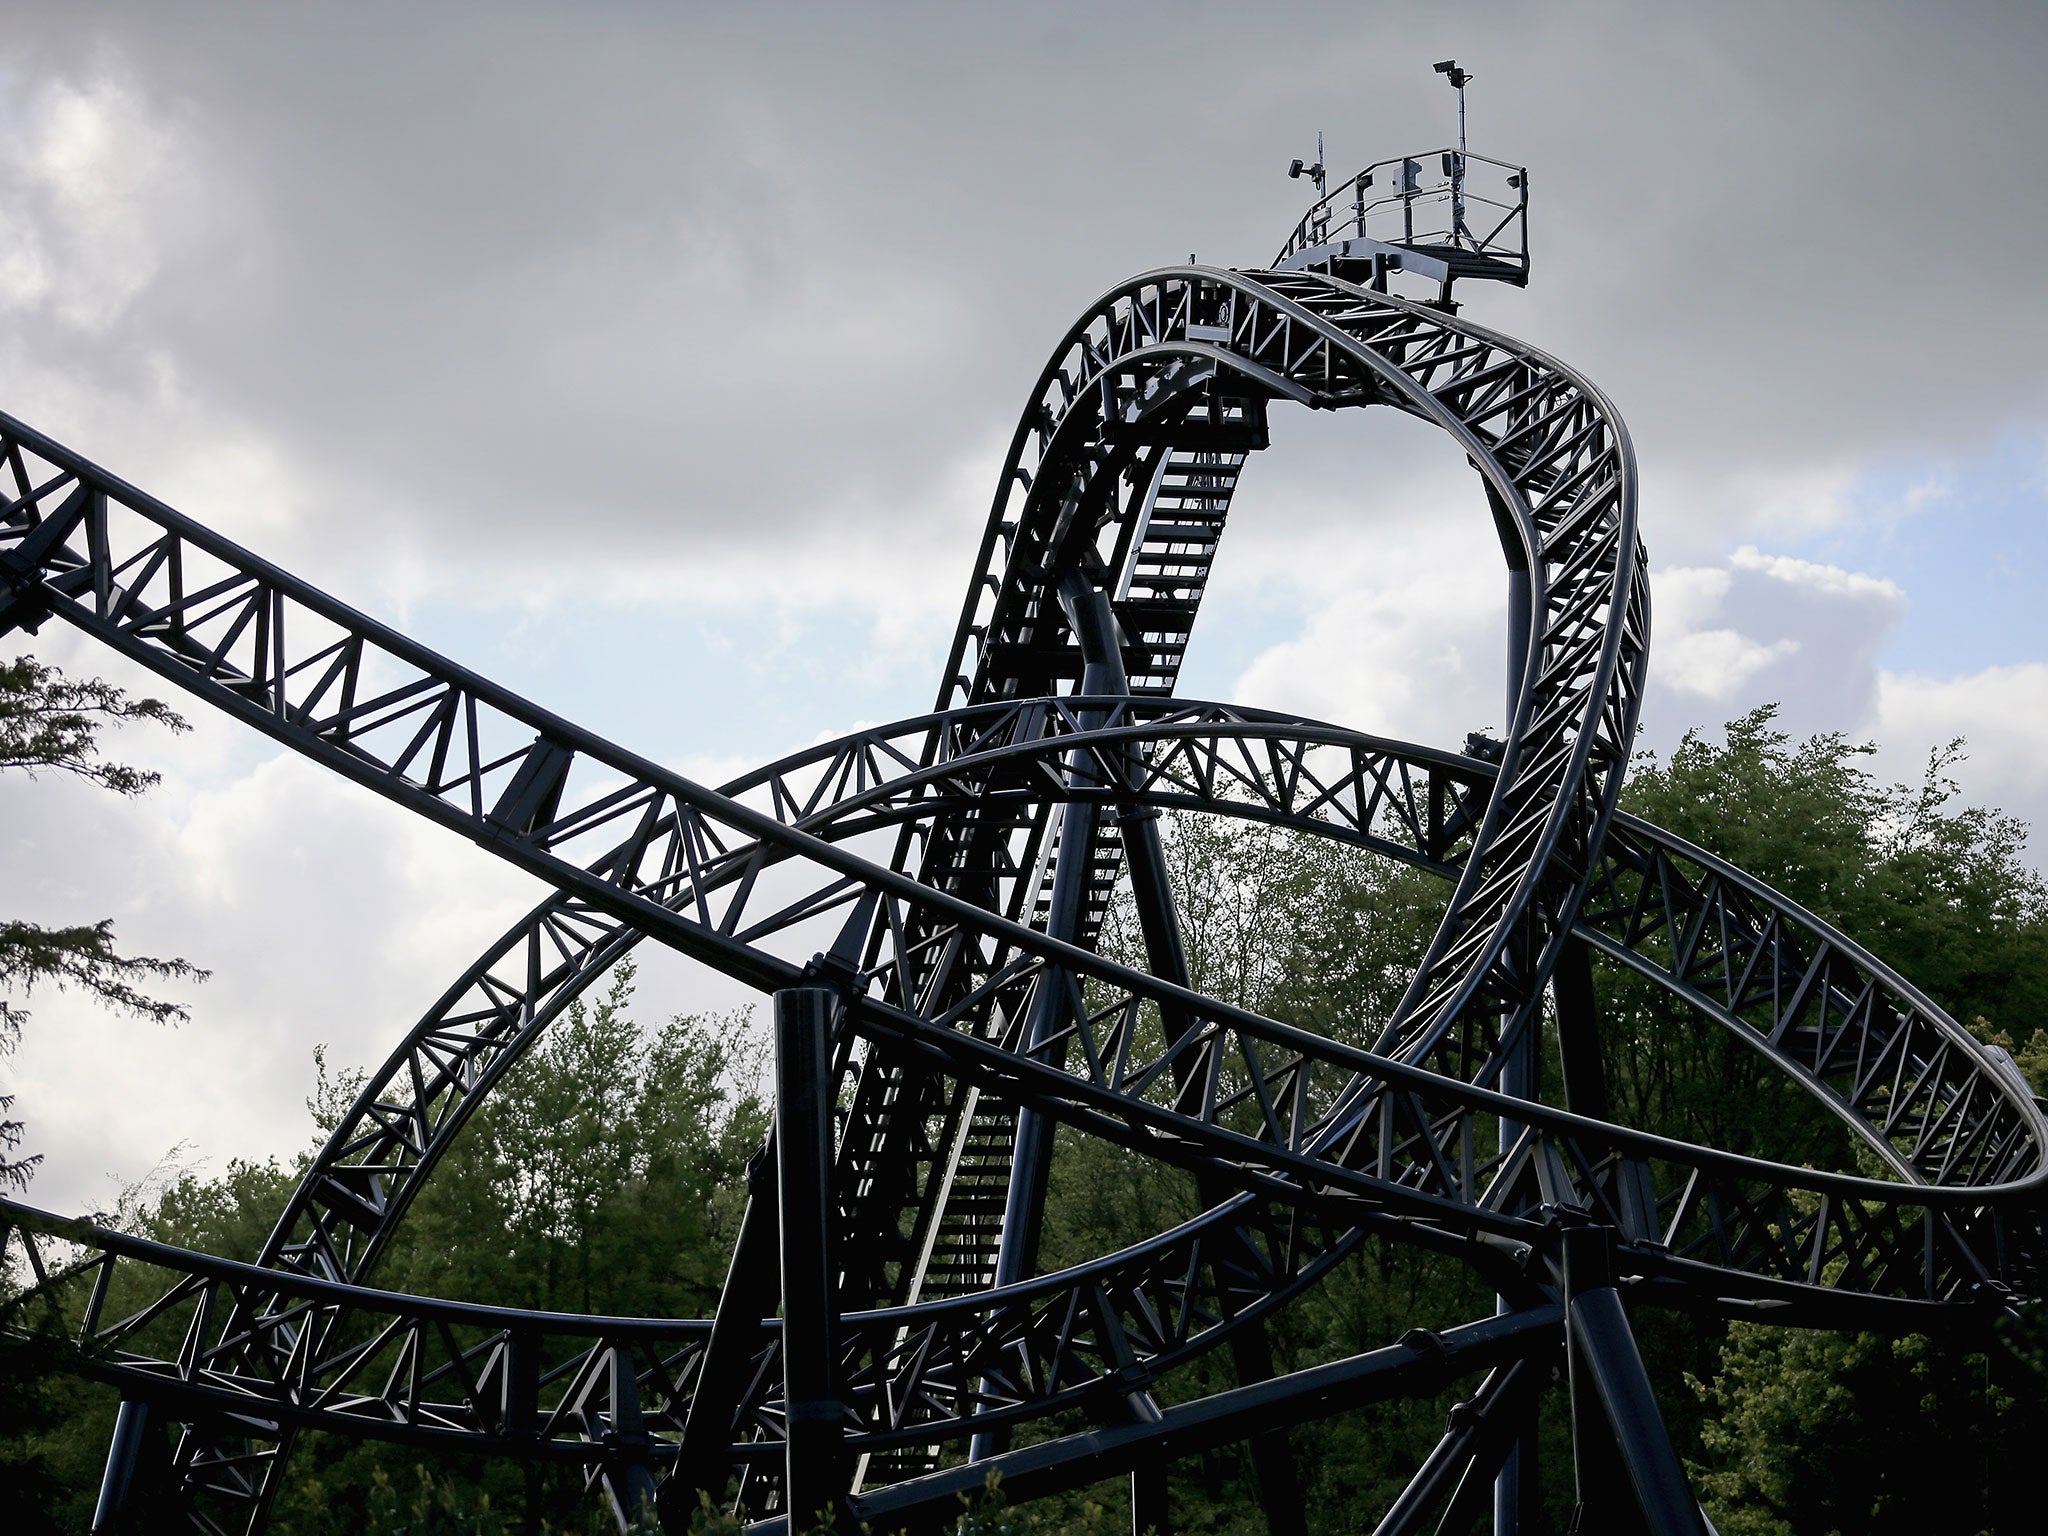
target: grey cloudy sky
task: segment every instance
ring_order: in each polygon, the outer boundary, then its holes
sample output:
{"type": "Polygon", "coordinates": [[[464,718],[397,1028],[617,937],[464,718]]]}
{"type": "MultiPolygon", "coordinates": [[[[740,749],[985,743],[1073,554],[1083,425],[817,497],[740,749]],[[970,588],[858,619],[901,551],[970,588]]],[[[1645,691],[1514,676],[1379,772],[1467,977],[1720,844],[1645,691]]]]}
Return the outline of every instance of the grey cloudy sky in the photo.
{"type": "MultiPolygon", "coordinates": [[[[1428,64],[1454,54],[1472,71],[1472,147],[1531,165],[1534,281],[1527,292],[1473,290],[1467,313],[1572,361],[1608,390],[1635,430],[1659,601],[1648,742],[1777,698],[1794,726],[1877,736],[1902,774],[1937,740],[1971,737],[1970,793],[2048,819],[2048,444],[2043,191],[2048,125],[2035,85],[2048,19],[2039,5],[1775,4],[859,6],[16,6],[0,53],[0,407],[447,652],[639,748],[712,776],[833,730],[926,707],[1014,414],[1049,349],[1089,298],[1137,269],[1186,257],[1251,266],[1271,256],[1305,199],[1279,171],[1324,129],[1336,170],[1447,140],[1452,101],[1428,64]]],[[[122,807],[48,780],[0,794],[0,868],[9,912],[51,920],[115,915],[128,942],[214,967],[186,1029],[149,1032],[46,997],[13,1074],[47,1165],[34,1194],[52,1206],[99,1204],[181,1138],[211,1159],[286,1150],[300,1139],[312,1043],[372,1061],[533,892],[483,856],[210,720],[187,739],[127,744],[167,773],[157,796],[122,807]]],[[[1274,449],[1248,478],[1190,668],[1189,687],[1441,742],[1499,720],[1498,582],[1472,485],[1456,455],[1403,423],[1276,416],[1274,449]]],[[[680,972],[649,980],[664,1006],[730,995],[680,972]]],[[[38,652],[80,670],[108,670],[95,653],[47,629],[38,652]]]]}

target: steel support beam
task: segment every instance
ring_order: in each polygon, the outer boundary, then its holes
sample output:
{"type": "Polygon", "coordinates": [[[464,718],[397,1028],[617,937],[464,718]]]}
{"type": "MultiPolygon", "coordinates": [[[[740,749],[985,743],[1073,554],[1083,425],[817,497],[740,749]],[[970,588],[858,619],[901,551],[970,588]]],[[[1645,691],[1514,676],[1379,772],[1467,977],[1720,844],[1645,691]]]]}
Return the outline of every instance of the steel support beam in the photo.
{"type": "MultiPolygon", "coordinates": [[[[1053,1122],[1037,1108],[1021,1105],[1017,1116],[1011,1174],[1005,1201],[994,1276],[997,1286],[1018,1282],[1033,1273],[1042,1234],[1044,1200],[1053,1147],[1053,1122]]],[[[1120,640],[1099,588],[1078,572],[1068,571],[1054,585],[1083,653],[1082,695],[1106,697],[1123,692],[1120,640]]],[[[1085,904],[1101,810],[1094,802],[1070,801],[1064,806],[1045,933],[1064,942],[1076,941],[1085,904]]],[[[1026,1053],[1040,1056],[1059,1016],[1062,973],[1050,967],[1035,994],[1025,1034],[1026,1053]]],[[[1093,783],[1097,773],[1090,755],[1077,751],[1070,756],[1066,771],[1072,784],[1093,783]]],[[[997,1432],[976,1434],[970,1448],[970,1460],[986,1460],[1006,1442],[997,1432]]],[[[1083,720],[1099,724],[1098,713],[1083,711],[1083,720]]]]}
{"type": "MultiPolygon", "coordinates": [[[[0,629],[56,614],[322,764],[495,850],[602,913],[778,997],[777,1191],[756,1194],[721,1309],[671,1354],[651,1351],[646,1319],[583,1319],[571,1370],[549,1349],[560,1320],[490,1308],[489,1342],[464,1352],[437,1311],[443,1304],[381,1303],[403,1348],[446,1350],[443,1369],[352,1396],[332,1325],[424,1170],[491,1078],[491,1053],[539,1028],[540,967],[459,1017],[467,1054],[415,1079],[404,1104],[367,1093],[357,1111],[395,1112],[373,1154],[345,1135],[302,1216],[358,1235],[265,1251],[311,1293],[226,1280],[193,1254],[194,1323],[176,1361],[126,1356],[144,1326],[103,1319],[114,1239],[79,1332],[111,1352],[88,1362],[150,1397],[123,1406],[103,1492],[105,1517],[140,1505],[162,1447],[155,1419],[195,1416],[187,1495],[242,1499],[237,1532],[258,1529],[289,1440],[282,1425],[338,1422],[350,1431],[581,1461],[625,1510],[645,1496],[649,1456],[680,1432],[684,1493],[781,1457],[784,1521],[946,1517],[954,1472],[918,1478],[989,1421],[1120,1396],[1132,1420],[991,1462],[1017,1496],[1133,1473],[1133,1522],[1164,1524],[1164,1467],[1174,1457],[1249,1438],[1279,1536],[1292,1472],[1281,1427],[1398,1392],[1435,1393],[1466,1365],[1496,1369],[1457,1418],[1388,1528],[1475,1514],[1494,1466],[1505,1532],[1531,1507],[1534,1462],[1509,1441],[1541,1372],[1522,1314],[1465,1332],[1486,1346],[1410,1342],[1337,1374],[1263,1383],[1255,1309],[1281,1305],[1315,1277],[1296,1249],[1260,1265],[1269,1224],[1241,1246],[1189,1246],[1183,1286],[1209,1286],[1205,1325],[1238,1328],[1236,1391],[1164,1413],[1149,1394],[1201,1339],[1125,1328],[1157,1314],[1155,1273],[1122,1293],[1093,1269],[1100,1334],[1062,1333],[1038,1370],[1031,1311],[1068,1282],[916,1315],[931,1328],[931,1355],[892,1352],[896,1320],[838,1322],[850,1303],[832,1234],[833,1087],[826,1022],[836,999],[879,1049],[1022,1106],[996,1279],[1036,1269],[1053,1117],[1181,1164],[1212,1204],[1228,1188],[1299,1204],[1312,1242],[1369,1230],[1436,1247],[1470,1244],[1501,1263],[1482,1272],[1512,1294],[1519,1257],[1550,1256],[1565,1299],[1584,1524],[1676,1534],[1704,1525],[1659,1418],[1615,1280],[1613,1243],[1630,1244],[1630,1276],[1697,1305],[1784,1305],[1843,1322],[1859,1306],[1993,1308],[2041,1272],[2041,1150],[2048,1131],[2012,1066],[1814,920],[1684,845],[1634,844],[1616,815],[1647,666],[1647,582],[1627,432],[1595,387],[1554,360],[1329,273],[1183,267],[1142,274],[1104,297],[1054,353],[1013,443],[948,666],[942,697],[1009,702],[1086,730],[1137,704],[1123,656],[1150,692],[1171,691],[1238,469],[1264,427],[1222,402],[1273,398],[1321,407],[1393,405],[1448,432],[1485,483],[1509,569],[1508,723],[1490,793],[1453,772],[1420,801],[1380,777],[1357,815],[1407,819],[1418,860],[1458,879],[1397,1017],[1401,1061],[1373,1060],[1193,993],[1154,824],[1113,761],[1063,742],[1064,811],[1033,801],[1021,758],[944,785],[949,811],[988,836],[968,876],[879,864],[815,834],[809,791],[765,809],[707,791],[421,648],[0,416],[0,629]],[[1589,959],[1669,953],[1669,982],[1819,1095],[1899,1178],[1881,1186],[1732,1158],[1608,1126],[1589,959]],[[1085,953],[1118,815],[1151,975],[1085,953]],[[1136,1040],[1150,1006],[1176,1039],[1201,1018],[1208,1065],[1244,1068],[1249,1099],[1174,1054],[1134,1072],[1091,1048],[1136,1040]],[[772,942],[852,899],[864,956],[844,955],[834,994],[772,942]],[[1540,1132],[1544,1198],[1584,1224],[1544,1228],[1519,1162],[1491,1198],[1474,1142],[1540,1132]],[[979,889],[1040,895],[1036,852],[1064,815],[1048,923],[1034,934],[979,889]],[[1035,1369],[1021,1396],[982,1400],[971,1379],[1021,1340],[1035,1369]],[[1538,1098],[1542,988],[1550,987],[1568,1115],[1538,1098]],[[881,1492],[848,1496],[846,1435],[900,1456],[881,1492]],[[1074,673],[1058,602],[1081,655],[1085,709],[1023,701],[1074,673]],[[1356,1107],[1354,1162],[1321,1133],[1309,1105],[1356,1107]],[[739,1424],[762,1422],[781,1376],[788,1440],[734,1446],[739,1424]],[[1098,572],[1104,557],[1123,571],[1129,647],[1098,572]],[[1000,1040],[959,1026],[971,1008],[1005,1026],[1000,1040]],[[672,1396],[686,1380],[698,1398],[686,1423],[672,1396]]],[[[904,1209],[926,1186],[925,1100],[878,1133],[864,1171],[904,1209]]],[[[1329,815],[1334,787],[1302,758],[1254,764],[1245,791],[1261,790],[1270,768],[1276,817],[1329,815]]],[[[888,755],[847,757],[856,785],[888,755]]]]}
{"type": "Polygon", "coordinates": [[[807,1529],[818,1517],[843,1526],[850,1474],[842,1444],[844,1411],[836,1389],[830,1187],[832,1140],[832,1104],[829,1026],[835,995],[825,988],[799,987],[775,994],[776,1087],[775,1134],[777,1155],[786,1429],[784,1508],[807,1529]]]}
{"type": "Polygon", "coordinates": [[[133,1528],[138,1518],[146,1515],[158,1492],[156,1485],[166,1455],[161,1430],[147,1400],[124,1396],[119,1404],[91,1529],[96,1532],[133,1528]]]}
{"type": "Polygon", "coordinates": [[[1513,1451],[1529,1420],[1544,1384],[1545,1364],[1527,1357],[1490,1373],[1473,1397],[1452,1407],[1445,1433],[1374,1530],[1373,1536],[1414,1536],[1445,1503],[1459,1501],[1469,1486],[1475,1491],[1496,1480],[1495,1470],[1513,1451]]]}
{"type": "MultiPolygon", "coordinates": [[[[947,1525],[959,1512],[959,1497],[979,1490],[992,1469],[1015,1502],[1086,1486],[1153,1460],[1182,1458],[1247,1440],[1259,1427],[1293,1427],[1393,1398],[1435,1393],[1459,1378],[1551,1349],[1562,1334],[1563,1308],[1549,1303],[1506,1317],[1487,1318],[1430,1335],[1417,1331],[1381,1349],[1165,1409],[1157,1422],[1108,1426],[1005,1452],[979,1464],[962,1465],[858,1496],[853,1502],[856,1516],[879,1531],[947,1525]]],[[[785,1526],[778,1518],[749,1525],[748,1536],[780,1536],[785,1526]]]]}
{"type": "Polygon", "coordinates": [[[1579,1458],[1577,1533],[1623,1533],[1636,1529],[1650,1536],[1704,1536],[1701,1515],[1665,1426],[1613,1276],[1614,1230],[1589,1224],[1564,1227],[1560,1235],[1569,1346],[1575,1448],[1579,1458]],[[1611,1444],[1624,1477],[1616,1478],[1604,1450],[1611,1444]],[[1594,1404],[1605,1424],[1595,1422],[1594,1404]]]}
{"type": "Polygon", "coordinates": [[[638,1378],[630,1346],[613,1345],[605,1359],[607,1415],[601,1430],[613,1454],[601,1467],[600,1476],[613,1511],[622,1529],[631,1529],[651,1515],[658,1514],[658,1488],[650,1456],[651,1442],[641,1408],[638,1378]]]}
{"type": "MultiPolygon", "coordinates": [[[[1135,908],[1151,974],[1174,985],[1192,990],[1194,983],[1168,872],[1157,811],[1118,817],[1135,908]]],[[[1085,658],[1084,691],[1128,695],[1129,682],[1122,656],[1124,639],[1102,586],[1071,578],[1061,586],[1062,601],[1085,658]]],[[[1298,1471],[1284,1430],[1256,1435],[1248,1445],[1270,1536],[1306,1536],[1306,1522],[1298,1471]]],[[[1150,1528],[1168,1536],[1164,1466],[1133,1473],[1132,1505],[1135,1536],[1150,1528]],[[1158,1488],[1140,1487],[1140,1480],[1157,1478],[1158,1488]]],[[[1236,1331],[1228,1345],[1240,1385],[1261,1382],[1275,1375],[1271,1347],[1261,1323],[1236,1331]]],[[[1173,1006],[1161,1010],[1161,1025],[1169,1040],[1177,1040],[1192,1023],[1185,1010],[1173,1006]]],[[[1212,1208],[1233,1193],[1212,1180],[1198,1178],[1198,1194],[1204,1205],[1212,1208]]],[[[1173,1064],[1176,1083],[1184,1088],[1195,1066],[1184,1059],[1173,1064]]]]}
{"type": "Polygon", "coordinates": [[[659,1506],[664,1530],[675,1536],[686,1534],[703,1498],[722,1499],[732,1469],[729,1458],[735,1406],[741,1401],[753,1361],[769,1335],[764,1321],[774,1314],[781,1296],[777,1146],[772,1133],[763,1148],[750,1159],[747,1170],[748,1200],[689,1409],[675,1467],[661,1488],[659,1506]]]}

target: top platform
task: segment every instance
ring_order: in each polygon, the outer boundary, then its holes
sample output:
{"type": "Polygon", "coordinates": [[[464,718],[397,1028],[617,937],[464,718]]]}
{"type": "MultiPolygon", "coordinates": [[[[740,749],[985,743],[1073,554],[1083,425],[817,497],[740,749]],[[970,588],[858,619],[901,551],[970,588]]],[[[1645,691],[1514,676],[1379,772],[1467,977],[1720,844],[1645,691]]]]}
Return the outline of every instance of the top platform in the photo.
{"type": "Polygon", "coordinates": [[[1528,186],[1527,168],[1451,148],[1377,162],[1328,193],[1306,213],[1271,265],[1280,270],[1315,268],[1384,288],[1386,273],[1400,270],[1445,285],[1463,277],[1527,285],[1529,270],[1526,217],[1528,186]]]}

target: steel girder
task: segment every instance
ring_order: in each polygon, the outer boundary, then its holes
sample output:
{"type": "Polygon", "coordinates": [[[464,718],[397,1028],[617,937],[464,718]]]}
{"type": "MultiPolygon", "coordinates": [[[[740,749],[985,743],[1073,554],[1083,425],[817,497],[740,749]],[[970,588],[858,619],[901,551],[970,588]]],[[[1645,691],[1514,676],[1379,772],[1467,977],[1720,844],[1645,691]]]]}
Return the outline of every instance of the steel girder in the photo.
{"type": "MultiPolygon", "coordinates": [[[[542,874],[561,891],[472,969],[364,1092],[252,1272],[78,1230],[100,1371],[251,1431],[252,1463],[211,1427],[185,1459],[194,1482],[218,1475],[259,1519],[271,1442],[304,1421],[570,1457],[616,1478],[667,1453],[708,1326],[557,1320],[376,1296],[354,1285],[464,1114],[572,993],[648,933],[768,990],[829,980],[846,1030],[868,1042],[837,1172],[840,1211],[900,1240],[864,1273],[842,1260],[839,1298],[898,1303],[843,1316],[837,1362],[847,1425],[909,1490],[949,1438],[1092,1397],[1236,1335],[1372,1230],[1462,1253],[1538,1310],[1564,1283],[1537,1201],[1596,1217],[1640,1294],[1908,1326],[2038,1287],[2041,1118],[2021,1084],[1929,1003],[1838,936],[1711,858],[1613,815],[1646,661],[1647,602],[1626,433],[1592,386],[1520,343],[1316,272],[1242,274],[1192,267],[1145,275],[1092,305],[1049,364],[1015,438],[941,693],[942,715],[854,738],[713,793],[645,763],[404,640],[9,420],[0,424],[13,489],[0,524],[0,623],[59,614],[275,737],[542,874]],[[1511,648],[1514,717],[1496,768],[1287,722],[1145,701],[1171,689],[1245,454],[1261,445],[1269,399],[1326,407],[1387,402],[1442,426],[1480,471],[1530,627],[1511,648]],[[1088,817],[1085,854],[1062,814],[1092,806],[1202,805],[1328,831],[1434,868],[1455,882],[1444,922],[1399,1010],[1367,1052],[1262,1019],[1090,954],[1095,900],[1053,937],[1034,927],[1055,869],[1116,870],[1116,820],[1088,817]],[[1496,1092],[1505,1058],[1541,1024],[1550,977],[1576,939],[1660,978],[1770,1056],[1865,1138],[1897,1180],[1818,1174],[1663,1141],[1496,1092]],[[986,1269],[949,1215],[967,1131],[1022,1105],[1180,1163],[1234,1196],[1194,1224],[1078,1270],[980,1295],[922,1297],[949,1232],[971,1282],[986,1269]],[[1108,601],[1132,698],[1030,698],[1085,671],[1061,584],[1108,601]],[[122,1262],[181,1277],[125,1320],[103,1315],[122,1262]],[[186,1325],[175,1360],[118,1350],[176,1313],[186,1325]],[[842,926],[857,947],[822,973],[801,954],[842,926]],[[891,832],[893,858],[863,859],[848,844],[891,832]],[[1148,1008],[1187,1027],[1148,1034],[1148,1008]]],[[[773,1461],[778,1409],[770,1392],[734,1406],[735,1462],[773,1461]]],[[[13,1239],[33,1248],[50,1220],[10,1206],[13,1239]]],[[[1514,1360],[1481,1396],[1513,1398],[1514,1360]]],[[[1481,1435],[1444,1454],[1476,1467],[1481,1435]]]]}

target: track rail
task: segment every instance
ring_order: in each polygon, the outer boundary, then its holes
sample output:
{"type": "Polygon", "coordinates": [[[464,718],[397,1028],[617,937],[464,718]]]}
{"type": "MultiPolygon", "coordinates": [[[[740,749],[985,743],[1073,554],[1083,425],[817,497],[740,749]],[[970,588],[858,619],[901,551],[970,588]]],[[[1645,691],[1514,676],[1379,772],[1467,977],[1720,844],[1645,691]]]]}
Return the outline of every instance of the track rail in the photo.
{"type": "MultiPolygon", "coordinates": [[[[323,1414],[396,1439],[459,1439],[488,1450],[523,1432],[492,1414],[517,1339],[537,1353],[536,1408],[558,1456],[600,1461],[621,1404],[591,1397],[637,1387],[631,1411],[658,1459],[688,1413],[686,1383],[708,1324],[545,1320],[504,1309],[447,1306],[288,1277],[105,1234],[82,1233],[99,1251],[70,1281],[92,1295],[81,1331],[107,1374],[132,1386],[176,1380],[185,1396],[277,1424],[320,1422],[323,1414]],[[177,1274],[174,1285],[116,1317],[104,1317],[106,1297],[123,1293],[94,1269],[123,1261],[177,1274]],[[153,1358],[129,1346],[150,1331],[183,1341],[175,1358],[153,1358]],[[453,1321],[493,1329],[484,1339],[434,1331],[453,1321]]],[[[1628,878],[1680,901],[1620,901],[1583,921],[1579,934],[1663,983],[1778,1062],[1898,1163],[1901,1180],[1986,1180],[2038,1156],[2038,1116],[1960,1028],[1850,942],[1716,859],[1627,817],[1612,838],[1610,890],[1628,878]],[[1859,1021],[1867,1038],[1813,1059],[1856,1059],[1937,1112],[1909,1125],[1890,1102],[1881,1122],[1857,1119],[1852,1100],[1784,1040],[1828,1040],[1834,1018],[1859,1021]],[[1821,977],[1789,1016],[1745,1016],[1726,1005],[1736,976],[1748,975],[1755,994],[1789,1000],[1789,977],[1821,977]],[[1726,943],[1717,984],[1686,935],[1744,923],[1749,937],[1726,943]],[[1969,1124],[1970,1105],[2004,1108],[2004,1124],[1969,1124]],[[1646,940],[1641,912],[1664,910],[1662,936],[1646,940]]],[[[1151,1380],[1282,1299],[1357,1240],[1362,1229],[1305,1228],[1289,1213],[1248,1198],[1132,1250],[1010,1290],[849,1316],[844,1373],[854,1445],[878,1451],[1082,1403],[1108,1381],[1151,1380]],[[1268,1263],[1222,1287],[1191,1289],[1205,1245],[1230,1255],[1252,1246],[1268,1263]]],[[[1077,735],[1059,730],[901,774],[813,809],[813,826],[940,818],[987,782],[994,758],[1036,759],[1059,795],[1057,767],[1078,747],[1096,755],[1123,803],[1252,816],[1362,845],[1453,878],[1457,837],[1440,813],[1488,786],[1490,766],[1324,727],[1218,708],[1125,703],[1150,720],[1077,735]]],[[[2017,1220],[1988,1230],[1961,1213],[1925,1211],[1919,1188],[1885,1187],[1883,1199],[1922,1218],[1916,1228],[1831,1184],[1815,1213],[1797,1190],[1763,1202],[1736,1182],[1697,1191],[1700,1171],[1635,1184],[1625,1163],[1582,1140],[1547,1137],[1535,1147],[1481,1147],[1497,1206],[1517,1179],[1579,1197],[1637,1235],[1648,1298],[1734,1247],[1773,1255],[1753,1268],[1799,1285],[1832,1268],[1867,1275],[1914,1266],[1921,1254],[1883,1251],[1886,1236],[2038,1255],[2039,1234],[2012,1188],[1975,1193],[2016,1207],[2017,1220]]],[[[944,716],[830,745],[782,767],[785,776],[962,727],[944,716]]],[[[779,1423],[772,1322],[740,1422],[759,1430],[779,1423]]],[[[1945,1298],[1975,1312],[2003,1288],[1965,1287],[1945,1298]]],[[[18,1211],[24,1234],[62,1232],[51,1219],[18,1211]]],[[[978,728],[1026,710],[968,710],[978,728]]],[[[1411,1221],[1407,1236],[1434,1224],[1438,1243],[1456,1249],[1450,1226],[1411,1221]]],[[[1918,1323],[1939,1315],[1922,1295],[1908,1309],[1918,1323]]],[[[743,1443],[730,1450],[738,1463],[769,1455],[743,1443]]]]}
{"type": "MultiPolygon", "coordinates": [[[[1536,1309],[1555,1232],[1537,1208],[1576,1210],[1617,1234],[1616,1265],[1642,1296],[1798,1320],[1917,1326],[2041,1289],[2044,1124],[2018,1075],[1871,956],[1734,869],[1615,811],[1647,666],[1648,596],[1629,439],[1611,405],[1577,373],[1516,340],[1324,274],[1183,267],[1140,275],[1090,305],[1046,366],[1014,437],[933,715],[810,750],[713,792],[579,729],[339,603],[5,416],[0,436],[0,627],[60,617],[277,740],[538,874],[558,891],[472,967],[414,1030],[341,1123],[253,1268],[3,1210],[46,1295],[77,1286],[94,1371],[239,1434],[194,1433],[181,1456],[202,1528],[252,1528],[295,1425],[581,1460],[609,1482],[674,1453],[703,1364],[708,1324],[548,1317],[380,1295],[359,1282],[463,1120],[567,1001],[648,936],[766,991],[831,979],[857,1080],[835,1180],[843,1218],[876,1238],[842,1272],[844,1428],[873,1480],[935,1490],[939,1447],[1090,1402],[1233,1341],[1374,1231],[1459,1254],[1536,1309]],[[1510,638],[1511,726],[1493,765],[1253,712],[1169,702],[1236,486],[1275,400],[1326,410],[1385,403],[1436,424],[1463,450],[1482,480],[1525,627],[1510,638]],[[1202,997],[1156,952],[1150,974],[1092,953],[1094,931],[1127,848],[1141,887],[1147,831],[1126,813],[1165,806],[1257,817],[1404,858],[1450,882],[1444,918],[1392,1019],[1356,1022],[1369,1050],[1202,997]],[[1575,944],[1652,977],[1760,1052],[1840,1119],[1890,1178],[1800,1169],[1671,1141],[1505,1092],[1575,944]],[[1016,1141],[1009,1205],[1032,1211],[1035,1116],[1056,1119],[1192,1170],[1214,1208],[1191,1224],[1074,1270],[1026,1280],[1034,1257],[990,1218],[989,1180],[1016,1141]],[[83,1245],[69,1279],[45,1273],[52,1237],[83,1245]],[[866,938],[857,960],[814,956],[840,931],[866,938]]],[[[770,1468],[780,1454],[778,1334],[764,1320],[750,1391],[733,1406],[731,1461],[770,1468]]]]}

